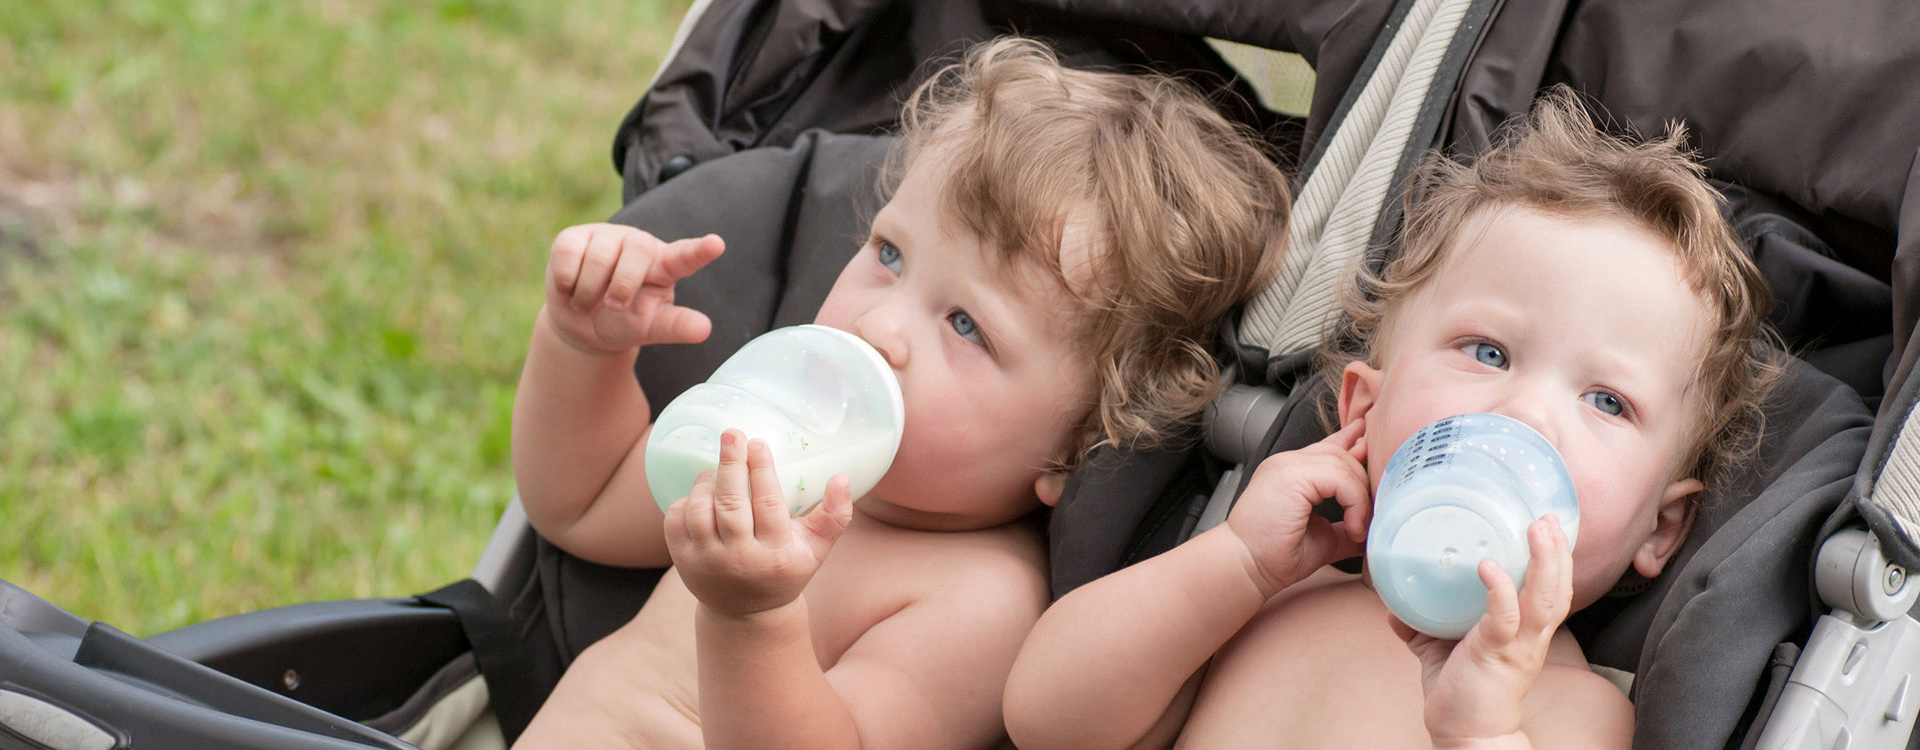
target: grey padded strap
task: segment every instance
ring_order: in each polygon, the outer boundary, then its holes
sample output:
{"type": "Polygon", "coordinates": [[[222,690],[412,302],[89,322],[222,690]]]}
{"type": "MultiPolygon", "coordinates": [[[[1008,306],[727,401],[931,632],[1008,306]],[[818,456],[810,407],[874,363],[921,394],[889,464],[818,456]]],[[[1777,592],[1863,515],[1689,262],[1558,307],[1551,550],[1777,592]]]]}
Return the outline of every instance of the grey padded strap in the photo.
{"type": "Polygon", "coordinates": [[[1890,558],[1908,565],[1915,563],[1916,540],[1920,540],[1920,409],[1915,409],[1912,399],[1904,399],[1908,408],[1892,437],[1893,443],[1887,454],[1880,472],[1866,500],[1866,515],[1883,540],[1883,548],[1890,558]]]}
{"type": "Polygon", "coordinates": [[[1415,0],[1379,63],[1330,139],[1329,145],[1297,197],[1289,228],[1289,245],[1276,278],[1245,310],[1239,340],[1278,355],[1313,347],[1331,329],[1338,316],[1339,279],[1350,272],[1365,251],[1419,115],[1438,73],[1473,0],[1415,0]]]}

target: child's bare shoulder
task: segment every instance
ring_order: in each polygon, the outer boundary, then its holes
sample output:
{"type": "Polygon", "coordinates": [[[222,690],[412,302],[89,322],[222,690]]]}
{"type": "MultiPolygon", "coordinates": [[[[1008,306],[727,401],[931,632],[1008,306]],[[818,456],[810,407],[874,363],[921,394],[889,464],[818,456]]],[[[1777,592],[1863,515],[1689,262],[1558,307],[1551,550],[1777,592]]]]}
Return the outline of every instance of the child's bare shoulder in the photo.
{"type": "Polygon", "coordinates": [[[1034,617],[1049,597],[1044,536],[1039,520],[1029,519],[989,529],[959,532],[926,532],[875,525],[862,534],[852,533],[861,526],[857,523],[835,549],[835,558],[846,557],[842,570],[862,580],[867,588],[877,587],[892,590],[901,598],[900,604],[924,607],[967,606],[995,609],[1005,605],[1017,610],[1031,609],[1034,617]]]}
{"type": "Polygon", "coordinates": [[[1038,588],[1045,592],[1047,559],[1042,521],[1030,518],[993,528],[959,532],[930,532],[895,529],[886,542],[883,554],[912,581],[925,584],[935,591],[970,590],[980,594],[982,588],[1020,592],[1038,588]]]}
{"type": "Polygon", "coordinates": [[[1545,664],[1523,704],[1525,729],[1537,747],[1624,747],[1630,745],[1633,725],[1633,706],[1618,685],[1593,671],[1571,633],[1563,627],[1556,633],[1545,664]]]}
{"type": "Polygon", "coordinates": [[[820,647],[837,662],[841,653],[852,653],[857,641],[865,653],[882,655],[897,668],[905,668],[899,655],[923,652],[929,640],[948,644],[935,659],[952,669],[952,661],[1008,662],[1049,600],[1041,532],[1025,523],[979,531],[955,532],[912,531],[872,523],[864,528],[857,518],[808,588],[808,599],[819,604],[820,647]]]}

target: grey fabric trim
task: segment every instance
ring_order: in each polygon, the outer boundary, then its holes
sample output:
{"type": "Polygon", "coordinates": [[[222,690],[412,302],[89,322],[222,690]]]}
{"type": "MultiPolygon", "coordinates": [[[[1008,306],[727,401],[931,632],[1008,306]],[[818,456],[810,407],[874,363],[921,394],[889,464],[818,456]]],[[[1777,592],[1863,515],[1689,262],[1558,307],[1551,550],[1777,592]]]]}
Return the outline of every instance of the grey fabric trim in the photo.
{"type": "Polygon", "coordinates": [[[1894,541],[1894,545],[1882,547],[1891,560],[1910,566],[1920,563],[1917,526],[1920,522],[1920,411],[1910,399],[1901,399],[1905,412],[1894,429],[1892,444],[1866,502],[1869,507],[1862,510],[1881,539],[1894,541]]]}
{"type": "Polygon", "coordinates": [[[505,741],[497,720],[489,710],[489,694],[485,680],[476,676],[466,681],[432,706],[419,721],[400,738],[423,750],[479,750],[505,747],[505,741]]]}
{"type": "MultiPolygon", "coordinates": [[[[1920,349],[1920,296],[1920,148],[1914,153],[1901,201],[1895,255],[1892,266],[1893,308],[1893,332],[1894,350],[1888,363],[1890,369],[1885,378],[1885,393],[1899,393],[1911,377],[1920,349]]],[[[1885,417],[1890,402],[1883,402],[1880,416],[1885,417]]]]}
{"type": "Polygon", "coordinates": [[[422,720],[441,699],[480,675],[474,653],[467,652],[446,664],[431,677],[402,705],[383,715],[363,722],[367,726],[398,736],[406,733],[422,720]]]}
{"type": "Polygon", "coordinates": [[[1608,680],[1626,695],[1631,695],[1631,688],[1636,676],[1633,672],[1597,664],[1589,664],[1590,669],[1597,675],[1608,680]]]}

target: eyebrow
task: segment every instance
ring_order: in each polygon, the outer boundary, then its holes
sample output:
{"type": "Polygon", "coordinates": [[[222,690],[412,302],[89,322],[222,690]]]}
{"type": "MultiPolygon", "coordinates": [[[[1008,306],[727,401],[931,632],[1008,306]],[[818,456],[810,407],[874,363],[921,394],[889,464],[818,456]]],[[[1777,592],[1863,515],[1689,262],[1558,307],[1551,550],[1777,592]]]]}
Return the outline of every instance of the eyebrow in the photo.
{"type": "MultiPolygon", "coordinates": [[[[1623,354],[1621,346],[1595,345],[1584,347],[1596,380],[1619,389],[1638,406],[1643,406],[1651,400],[1657,399],[1662,402],[1682,396],[1688,384],[1683,382],[1678,392],[1664,388],[1662,380],[1650,367],[1636,366],[1630,354],[1623,354]]],[[[1682,381],[1691,381],[1688,373],[1682,372],[1682,381]]]]}
{"type": "Polygon", "coordinates": [[[870,222],[869,229],[869,238],[883,236],[897,246],[902,246],[903,250],[914,244],[908,223],[895,217],[895,212],[890,212],[890,205],[881,209],[870,222]]]}
{"type": "Polygon", "coordinates": [[[1498,324],[1507,325],[1519,324],[1523,325],[1529,322],[1529,316],[1524,306],[1488,299],[1459,300],[1447,308],[1439,311],[1444,330],[1459,327],[1463,325],[1478,326],[1498,324]]]}
{"type": "MultiPolygon", "coordinates": [[[[991,344],[990,351],[997,356],[1005,356],[1019,350],[1029,343],[1024,329],[1029,327],[1018,322],[1022,316],[1015,305],[1009,303],[1011,298],[1018,298],[1001,279],[1011,280],[1010,276],[992,275],[957,285],[958,306],[968,312],[991,344]]],[[[991,264],[987,264],[988,274],[995,274],[991,264]]]]}

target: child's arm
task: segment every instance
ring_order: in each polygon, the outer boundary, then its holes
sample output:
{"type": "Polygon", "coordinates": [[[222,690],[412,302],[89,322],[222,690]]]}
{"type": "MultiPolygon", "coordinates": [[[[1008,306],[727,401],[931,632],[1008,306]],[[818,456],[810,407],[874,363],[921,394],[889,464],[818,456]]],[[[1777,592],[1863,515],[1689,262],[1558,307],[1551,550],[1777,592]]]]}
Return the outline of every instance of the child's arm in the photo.
{"type": "Polygon", "coordinates": [[[1008,683],[1005,707],[1010,735],[1022,749],[1133,747],[1150,737],[1163,746],[1184,720],[1190,696],[1183,690],[1218,649],[1250,620],[1269,598],[1331,562],[1360,553],[1369,511],[1363,422],[1357,420],[1317,444],[1268,458],[1261,464],[1226,522],[1167,552],[1076,589],[1047,610],[1027,640],[1008,683]],[[1311,507],[1331,496],[1345,509],[1341,530],[1313,513],[1311,507]]]}
{"type": "Polygon", "coordinates": [[[635,228],[595,223],[566,229],[555,238],[545,274],[546,302],[538,316],[515,401],[512,434],[513,467],[524,508],[532,525],[548,540],[587,560],[616,565],[665,565],[667,561],[660,529],[660,513],[647,489],[642,458],[645,432],[650,427],[649,406],[630,370],[639,346],[661,343],[694,343],[705,339],[712,325],[702,313],[673,305],[673,285],[721,254],[724,245],[714,236],[665,243],[635,228]]]}
{"type": "Polygon", "coordinates": [[[1555,518],[1548,516],[1529,527],[1531,565],[1525,587],[1516,594],[1511,580],[1492,560],[1482,561],[1477,572],[1488,589],[1486,615],[1458,642],[1437,639],[1417,632],[1395,619],[1391,625],[1419,658],[1426,701],[1423,718],[1435,749],[1528,750],[1538,747],[1630,747],[1632,730],[1631,706],[1617,689],[1589,671],[1547,664],[1549,649],[1570,608],[1572,589],[1570,547],[1555,518]]]}
{"type": "MultiPolygon", "coordinates": [[[[959,589],[907,605],[864,632],[829,671],[822,668],[813,640],[804,588],[852,517],[845,475],[830,479],[822,506],[800,519],[789,519],[765,444],[730,430],[723,434],[719,470],[701,476],[689,496],[668,509],[665,531],[676,569],[700,603],[695,615],[701,720],[706,748],[984,747],[1002,734],[998,700],[1006,670],[1045,598],[1039,578],[1021,569],[1034,583],[1023,607],[1007,607],[1005,591],[973,587],[996,576],[969,576],[959,589]]],[[[982,565],[998,566],[1006,560],[984,559],[982,565]]]]}

